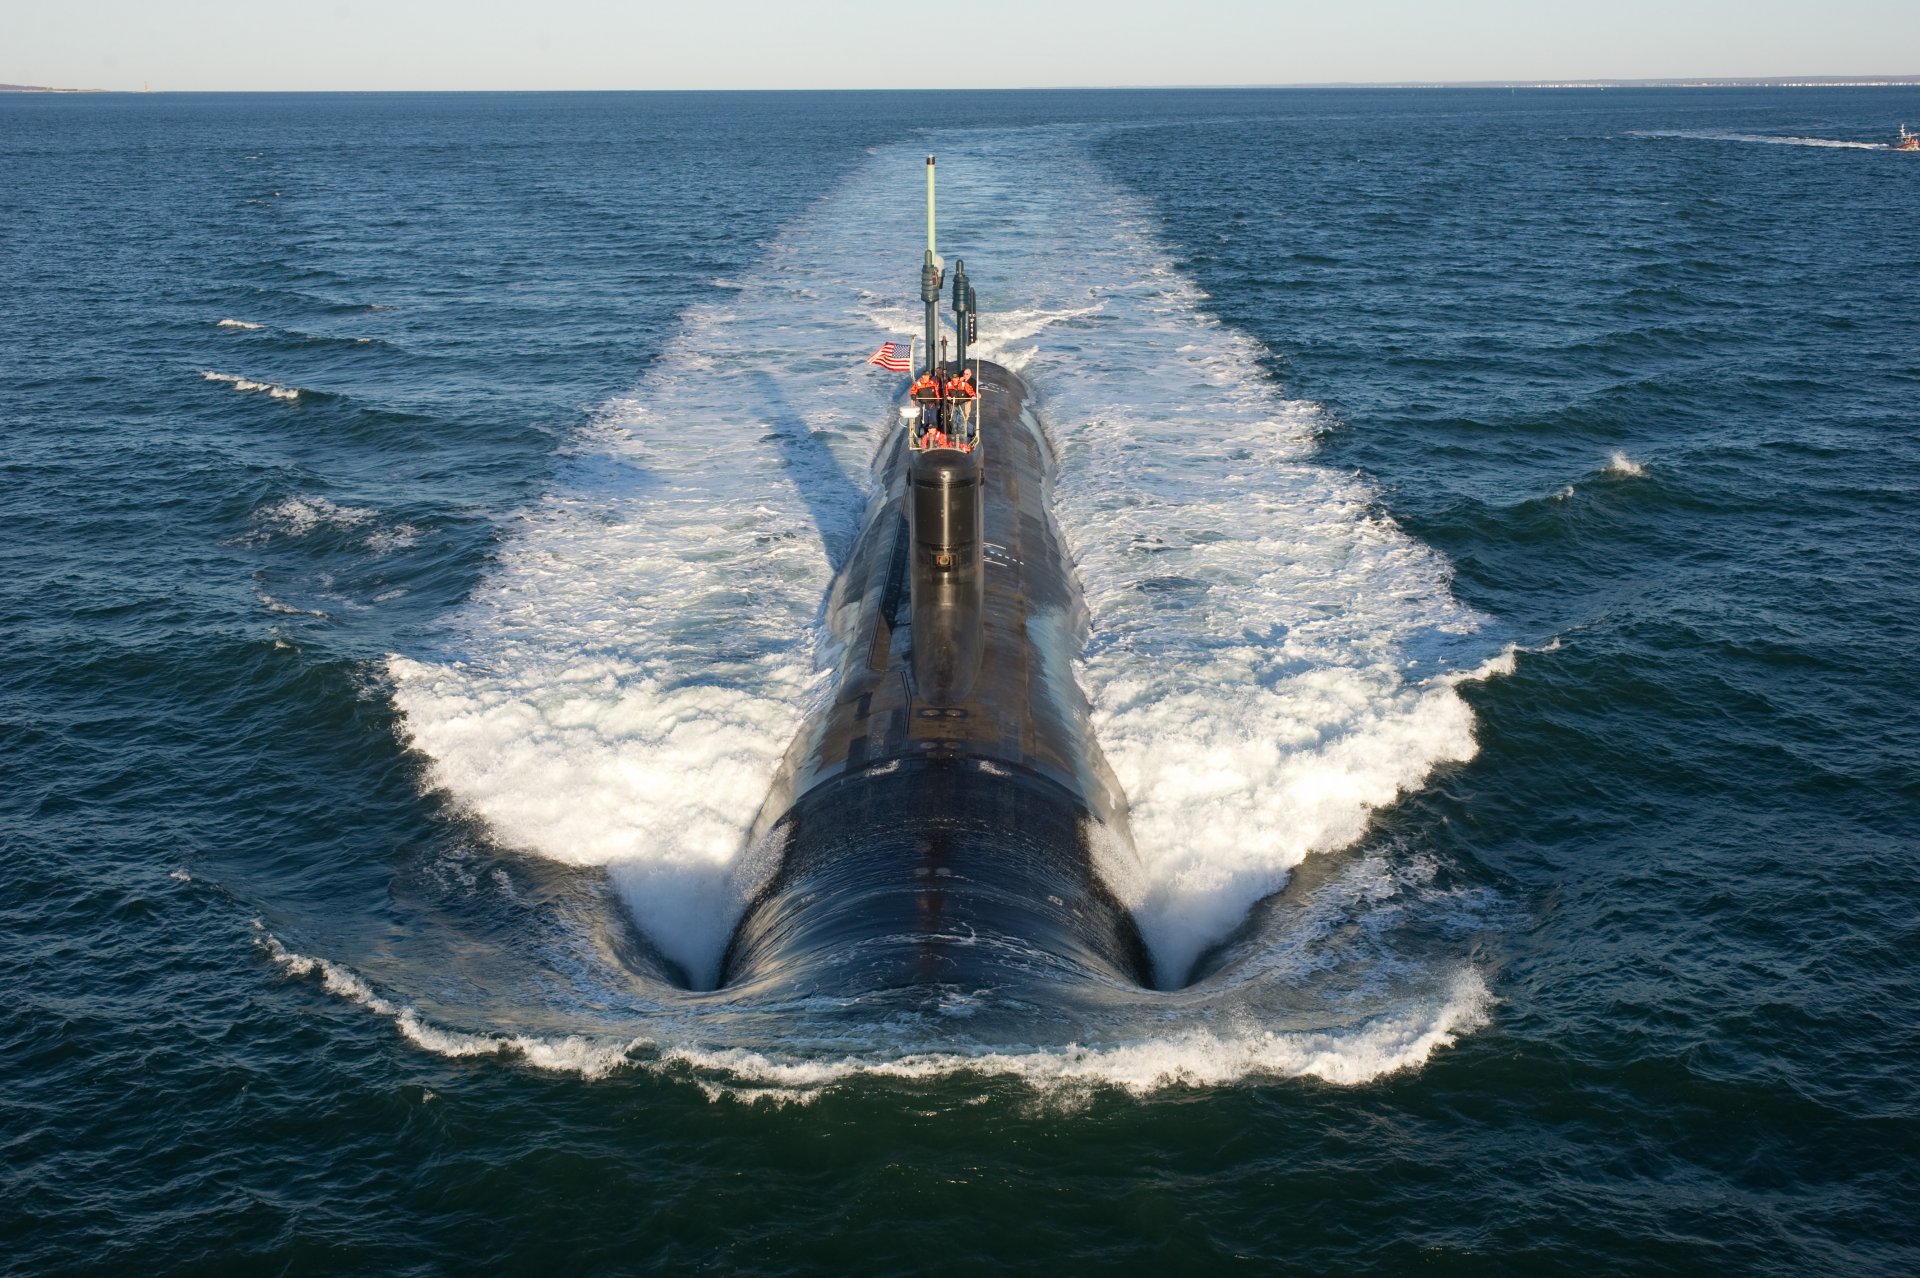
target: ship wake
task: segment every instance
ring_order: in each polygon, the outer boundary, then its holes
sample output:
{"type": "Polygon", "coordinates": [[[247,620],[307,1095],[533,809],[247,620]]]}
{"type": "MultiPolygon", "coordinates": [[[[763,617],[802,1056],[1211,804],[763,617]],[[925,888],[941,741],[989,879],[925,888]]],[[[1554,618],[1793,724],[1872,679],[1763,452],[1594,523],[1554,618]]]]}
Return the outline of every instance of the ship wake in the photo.
{"type": "MultiPolygon", "coordinates": [[[[774,867],[744,839],[795,730],[832,691],[821,601],[857,529],[874,454],[900,386],[858,361],[880,341],[915,329],[911,271],[921,227],[900,186],[921,153],[885,148],[785,230],[750,277],[686,314],[682,332],[632,395],[608,404],[576,440],[554,493],[520,516],[493,572],[435,653],[391,657],[386,671],[407,739],[429,762],[431,780],[508,848],[601,877],[616,890],[637,944],[596,943],[577,962],[617,969],[651,953],[667,983],[602,972],[578,1008],[579,1032],[625,1066],[684,1070],[704,1086],[808,1095],[858,1076],[974,1071],[1059,1089],[1099,1078],[1127,1089],[1298,1073],[1349,1083],[1413,1064],[1486,1016],[1486,986],[1466,956],[1428,938],[1471,935],[1498,908],[1492,897],[1414,873],[1418,848],[1383,869],[1370,849],[1285,908],[1256,911],[1310,855],[1353,847],[1377,810],[1475,750],[1472,716],[1457,685],[1511,669],[1512,649],[1450,593],[1448,564],[1393,524],[1365,479],[1315,462],[1322,410],[1285,397],[1264,371],[1258,343],[1210,317],[1204,293],[1174,265],[1149,208],[1105,178],[1074,131],[1028,130],[942,138],[944,252],[966,259],[983,302],[980,350],[1032,384],[1059,460],[1057,508],[1093,618],[1079,668],[1101,744],[1130,799],[1139,862],[1108,885],[1138,918],[1163,987],[1209,973],[1186,991],[959,990],[933,1011],[854,994],[754,1009],[669,987],[711,985],[734,921],[774,867]],[[1311,923],[1337,897],[1360,930],[1311,923]]],[[[541,979],[542,1024],[552,1024],[560,981],[541,979]]],[[[472,1032],[506,1043],[519,1031],[490,1024],[472,1032]]]]}

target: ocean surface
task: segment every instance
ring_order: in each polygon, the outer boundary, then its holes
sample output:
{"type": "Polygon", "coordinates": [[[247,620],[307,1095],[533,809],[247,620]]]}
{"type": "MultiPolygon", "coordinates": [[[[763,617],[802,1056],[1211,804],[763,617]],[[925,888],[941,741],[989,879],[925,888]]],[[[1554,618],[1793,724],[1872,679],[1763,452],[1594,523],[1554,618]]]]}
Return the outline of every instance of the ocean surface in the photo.
{"type": "Polygon", "coordinates": [[[1399,1272],[1909,1274],[1920,1268],[1920,567],[1920,158],[1883,147],[1920,90],[1729,90],[573,95],[136,95],[0,97],[0,1266],[11,1272],[454,1273],[1399,1272]],[[821,604],[852,537],[899,382],[863,358],[915,329],[923,154],[940,155],[942,249],[974,278],[985,354],[1021,371],[1060,456],[1056,506],[1093,618],[1077,671],[1132,807],[1138,860],[1108,870],[1150,944],[1159,989],[1090,1002],[1071,990],[949,989],[935,1007],[816,987],[753,1000],[709,988],[756,869],[743,838],[795,729],[831,687],[821,604]]]}

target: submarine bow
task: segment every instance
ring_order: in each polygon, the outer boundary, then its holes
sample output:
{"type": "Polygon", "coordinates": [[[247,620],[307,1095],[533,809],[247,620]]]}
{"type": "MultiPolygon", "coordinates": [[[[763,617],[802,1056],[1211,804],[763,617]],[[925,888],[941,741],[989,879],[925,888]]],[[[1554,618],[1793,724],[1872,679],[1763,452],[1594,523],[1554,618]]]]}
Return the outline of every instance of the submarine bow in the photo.
{"type": "Polygon", "coordinates": [[[1052,454],[1019,378],[1005,367],[977,361],[977,442],[971,449],[915,447],[913,428],[893,432],[876,463],[880,477],[860,536],[829,596],[826,619],[844,654],[834,700],[799,732],[752,833],[755,841],[779,853],[780,867],[747,908],[726,950],[723,984],[749,984],[793,969],[832,965],[845,980],[876,988],[913,983],[991,983],[1012,966],[1071,967],[1131,984],[1150,984],[1150,965],[1134,920],[1095,869],[1099,859],[1132,856],[1124,798],[1093,737],[1087,701],[1072,675],[1072,660],[1086,632],[1086,612],[1049,501],[1052,454]]]}

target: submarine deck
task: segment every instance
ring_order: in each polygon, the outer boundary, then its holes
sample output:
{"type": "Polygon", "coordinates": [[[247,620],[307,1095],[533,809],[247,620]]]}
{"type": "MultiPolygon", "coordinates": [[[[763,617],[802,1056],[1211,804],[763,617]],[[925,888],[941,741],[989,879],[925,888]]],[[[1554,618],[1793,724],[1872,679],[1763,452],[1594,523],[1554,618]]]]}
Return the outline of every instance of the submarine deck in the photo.
{"type": "Polygon", "coordinates": [[[894,429],[875,462],[881,475],[862,532],[829,598],[827,621],[844,652],[835,699],[796,740],[753,833],[758,837],[806,792],[841,777],[896,760],[971,761],[980,767],[1018,769],[1060,785],[1103,824],[1125,829],[1125,799],[1092,738],[1088,706],[1071,668],[1084,639],[1087,617],[1061,533],[1050,511],[1052,451],[1019,378],[1006,368],[982,360],[979,367],[979,419],[984,489],[981,557],[984,580],[982,659],[971,690],[954,704],[931,704],[916,687],[912,676],[909,541],[904,499],[909,452],[905,427],[894,429]]]}

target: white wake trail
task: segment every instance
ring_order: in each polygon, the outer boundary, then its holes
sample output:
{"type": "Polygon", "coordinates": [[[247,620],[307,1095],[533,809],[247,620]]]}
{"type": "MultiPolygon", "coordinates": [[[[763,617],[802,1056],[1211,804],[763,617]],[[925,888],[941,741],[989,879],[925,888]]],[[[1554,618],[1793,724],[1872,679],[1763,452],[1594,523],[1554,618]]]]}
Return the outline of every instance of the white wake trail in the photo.
{"type": "MultiPolygon", "coordinates": [[[[1489,636],[1486,620],[1451,597],[1447,563],[1384,516],[1367,481],[1313,461],[1319,409],[1285,398],[1261,370],[1258,344],[1211,318],[1203,293],[1173,266],[1148,211],[1097,171],[1072,133],[1031,129],[950,139],[941,155],[944,256],[965,258],[981,301],[981,354],[1024,370],[1061,457],[1057,504],[1094,620],[1081,670],[1102,744],[1130,797],[1141,866],[1113,887],[1136,910],[1164,980],[1177,980],[1307,855],[1352,843],[1378,808],[1475,750],[1472,716],[1455,685],[1511,667],[1511,651],[1489,636]]],[[[396,702],[438,782],[510,844],[567,863],[607,866],[648,936],[698,982],[712,980],[735,919],[766,868],[743,863],[744,834],[832,662],[817,624],[834,553],[848,544],[896,382],[860,363],[878,341],[915,332],[920,223],[913,188],[919,151],[887,148],[789,227],[722,305],[701,305],[631,397],[609,404],[577,442],[561,489],[521,517],[497,569],[463,615],[446,657],[390,659],[396,702]]],[[[1484,988],[1465,966],[1381,1022],[1382,1044],[1354,1038],[1348,1063],[1300,1064],[1315,1047],[1298,1036],[1192,1039],[1171,1074],[1203,1079],[1265,1069],[1351,1081],[1405,1065],[1483,1017],[1484,988]]],[[[1033,1071],[1142,1077],[1144,1058],[1121,1051],[1033,1062],[1033,1071]]]]}
{"type": "Polygon", "coordinates": [[[1663,138],[1850,150],[1885,151],[1894,149],[1885,143],[1802,136],[1756,134],[1707,130],[1633,131],[1632,136],[1651,138],[1663,138]]]}

